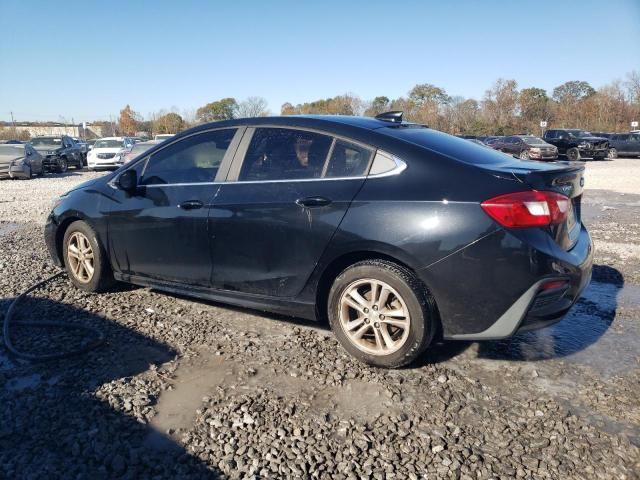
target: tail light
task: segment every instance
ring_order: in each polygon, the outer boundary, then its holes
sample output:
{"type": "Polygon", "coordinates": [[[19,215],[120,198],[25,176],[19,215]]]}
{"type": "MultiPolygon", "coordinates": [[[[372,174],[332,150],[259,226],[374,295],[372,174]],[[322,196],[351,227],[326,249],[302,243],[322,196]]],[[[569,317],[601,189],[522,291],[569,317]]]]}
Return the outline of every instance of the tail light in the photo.
{"type": "Polygon", "coordinates": [[[533,191],[518,192],[495,197],[482,202],[481,206],[487,214],[502,226],[510,228],[521,228],[546,226],[563,223],[567,218],[570,206],[570,198],[552,191],[533,191]]]}

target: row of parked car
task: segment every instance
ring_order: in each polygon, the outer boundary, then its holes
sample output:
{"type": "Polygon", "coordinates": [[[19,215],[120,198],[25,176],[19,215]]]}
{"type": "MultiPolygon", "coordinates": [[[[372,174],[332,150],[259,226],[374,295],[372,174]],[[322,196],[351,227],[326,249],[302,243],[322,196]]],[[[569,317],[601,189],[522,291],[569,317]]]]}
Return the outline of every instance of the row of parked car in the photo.
{"type": "Polygon", "coordinates": [[[640,131],[632,131],[628,133],[609,133],[601,132],[593,133],[579,129],[550,129],[545,132],[542,138],[530,135],[492,136],[475,136],[463,135],[462,137],[522,159],[531,159],[553,161],[561,155],[572,161],[588,159],[601,160],[607,157],[612,159],[621,156],[629,157],[634,156],[640,156],[640,131]]]}
{"type": "Polygon", "coordinates": [[[69,168],[81,169],[86,167],[90,170],[117,168],[150,148],[157,143],[173,136],[161,134],[148,141],[137,137],[107,137],[84,141],[65,135],[56,135],[38,136],[27,142],[23,142],[15,140],[0,144],[0,178],[4,177],[28,179],[35,175],[41,175],[47,172],[65,173],[69,168]]]}

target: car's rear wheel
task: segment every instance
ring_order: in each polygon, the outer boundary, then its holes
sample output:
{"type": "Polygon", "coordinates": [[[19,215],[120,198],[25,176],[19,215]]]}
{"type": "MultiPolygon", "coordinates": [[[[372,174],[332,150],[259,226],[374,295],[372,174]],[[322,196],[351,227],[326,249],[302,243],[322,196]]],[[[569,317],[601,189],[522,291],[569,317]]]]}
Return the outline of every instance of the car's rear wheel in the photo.
{"type": "Polygon", "coordinates": [[[610,148],[608,151],[608,155],[607,155],[609,159],[615,159],[618,157],[618,153],[616,148],[610,148]]]}
{"type": "Polygon", "coordinates": [[[530,159],[530,155],[528,150],[524,150],[519,154],[519,158],[523,160],[528,160],[530,159]]]}
{"type": "Polygon", "coordinates": [[[351,354],[365,363],[381,367],[392,368],[400,367],[412,363],[431,341],[435,330],[433,317],[430,307],[434,302],[425,288],[412,272],[391,262],[379,260],[368,260],[354,264],[342,272],[335,280],[329,294],[328,303],[328,316],[333,331],[344,348],[351,354]]]}
{"type": "Polygon", "coordinates": [[[65,232],[63,243],[63,254],[65,266],[70,280],[77,288],[90,292],[97,292],[107,290],[114,282],[113,275],[107,258],[94,232],[85,221],[74,221],[65,232]]]}
{"type": "Polygon", "coordinates": [[[63,158],[58,159],[57,164],[57,169],[56,169],[58,173],[63,173],[67,172],[68,168],[68,164],[66,158],[62,157],[63,158]]]}
{"type": "Polygon", "coordinates": [[[579,150],[576,148],[572,148],[567,150],[566,154],[569,160],[572,161],[579,161],[581,157],[579,150]]]}

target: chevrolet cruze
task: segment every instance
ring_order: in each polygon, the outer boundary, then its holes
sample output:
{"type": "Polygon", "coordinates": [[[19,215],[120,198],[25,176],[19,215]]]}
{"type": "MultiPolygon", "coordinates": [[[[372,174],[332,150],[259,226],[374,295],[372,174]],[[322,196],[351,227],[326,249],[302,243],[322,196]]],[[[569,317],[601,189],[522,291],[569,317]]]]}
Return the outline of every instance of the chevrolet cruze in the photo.
{"type": "Polygon", "coordinates": [[[342,346],[358,359],[382,367],[398,367],[412,362],[435,338],[474,340],[507,338],[521,331],[551,325],[566,314],[590,279],[593,253],[590,236],[581,221],[584,167],[578,163],[522,161],[420,125],[404,122],[400,112],[391,112],[372,118],[329,116],[297,116],[233,120],[197,126],[157,145],[109,175],[81,185],[59,198],[49,217],[44,235],[54,263],[65,266],[72,284],[85,291],[100,292],[118,281],[307,319],[328,320],[342,346]]]}

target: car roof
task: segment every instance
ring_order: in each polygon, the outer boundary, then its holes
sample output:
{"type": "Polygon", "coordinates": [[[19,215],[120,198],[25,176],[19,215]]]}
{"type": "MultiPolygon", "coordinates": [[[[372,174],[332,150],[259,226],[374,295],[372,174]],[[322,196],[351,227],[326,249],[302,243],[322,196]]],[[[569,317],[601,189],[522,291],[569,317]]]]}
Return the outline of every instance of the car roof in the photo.
{"type": "Polygon", "coordinates": [[[411,127],[411,126],[427,128],[423,125],[407,122],[397,123],[366,117],[335,115],[289,115],[285,116],[278,116],[243,118],[208,123],[180,132],[181,137],[185,132],[193,133],[214,128],[218,128],[242,126],[278,126],[294,128],[315,128],[334,133],[342,132],[346,134],[357,131],[364,132],[387,128],[411,127]]]}
{"type": "Polygon", "coordinates": [[[103,137],[96,140],[116,140],[120,141],[124,140],[125,137],[103,137]]]}

